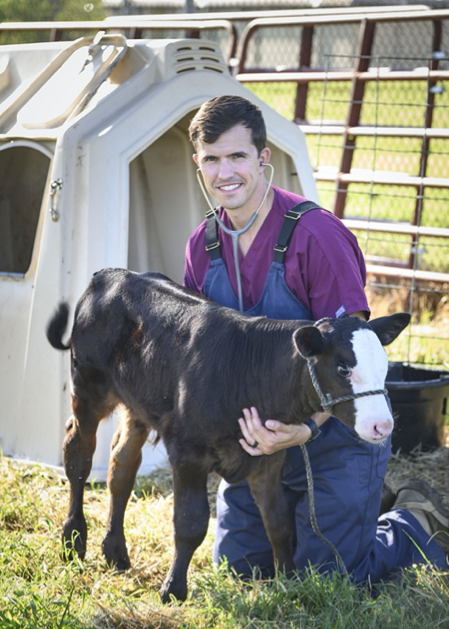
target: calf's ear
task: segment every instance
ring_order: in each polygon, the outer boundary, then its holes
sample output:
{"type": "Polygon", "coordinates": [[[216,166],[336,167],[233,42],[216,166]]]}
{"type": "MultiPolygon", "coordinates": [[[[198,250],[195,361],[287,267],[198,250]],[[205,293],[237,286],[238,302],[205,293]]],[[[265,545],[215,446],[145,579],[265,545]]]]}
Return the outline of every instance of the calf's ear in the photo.
{"type": "Polygon", "coordinates": [[[324,339],[319,329],[313,326],[307,326],[294,331],[293,338],[294,342],[299,353],[306,359],[319,354],[323,352],[325,344],[324,339]]]}
{"type": "Polygon", "coordinates": [[[374,332],[375,332],[383,346],[387,345],[394,341],[398,336],[410,322],[411,316],[409,313],[402,312],[387,316],[380,317],[372,320],[368,323],[374,332]]]}

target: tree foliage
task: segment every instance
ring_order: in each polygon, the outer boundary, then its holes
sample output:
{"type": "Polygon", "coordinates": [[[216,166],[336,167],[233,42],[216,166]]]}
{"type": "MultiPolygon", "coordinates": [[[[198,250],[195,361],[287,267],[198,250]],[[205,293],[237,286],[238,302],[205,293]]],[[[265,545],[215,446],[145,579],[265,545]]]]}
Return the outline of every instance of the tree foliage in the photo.
{"type": "MultiPolygon", "coordinates": [[[[106,17],[106,11],[101,0],[32,0],[0,0],[0,22],[82,21],[101,20],[106,17]]],[[[0,32],[0,44],[46,41],[50,39],[50,32],[46,30],[18,30],[0,32]]],[[[64,33],[63,39],[72,39],[79,36],[80,32],[70,32],[64,33]]]]}

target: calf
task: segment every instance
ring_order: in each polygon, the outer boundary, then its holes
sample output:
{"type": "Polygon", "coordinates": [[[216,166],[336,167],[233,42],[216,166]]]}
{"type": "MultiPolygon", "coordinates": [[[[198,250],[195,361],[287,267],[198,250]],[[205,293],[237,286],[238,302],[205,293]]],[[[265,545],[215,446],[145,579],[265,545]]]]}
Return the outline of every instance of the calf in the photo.
{"type": "Polygon", "coordinates": [[[103,551],[107,561],[122,570],[130,566],[123,528],[125,510],[141,460],[141,450],[152,428],[164,442],[173,471],[175,554],[160,594],[165,603],[172,595],[183,601],[187,594],[187,570],[193,553],[205,537],[208,524],[207,476],[213,470],[231,483],[247,478],[265,525],[277,565],[289,573],[292,569],[290,517],[281,487],[284,452],[253,458],[239,446],[241,409],[255,405],[262,419],[275,418],[286,423],[300,423],[324,407],[370,442],[380,442],[390,434],[394,423],[383,393],[388,361],[382,346],[392,342],[409,322],[409,314],[403,313],[377,319],[368,324],[356,318],[326,319],[316,322],[251,317],[215,303],[154,273],[138,274],[118,269],[107,269],[95,274],[77,305],[70,343],[61,342],[68,323],[68,306],[62,303],[46,328],[48,340],[55,349],[71,349],[72,395],[73,414],[67,423],[64,444],[64,467],[71,486],[69,511],[62,530],[66,549],[84,558],[88,530],[83,512],[83,489],[91,468],[98,424],[121,403],[126,413],[112,441],[108,477],[110,507],[103,551]]]}

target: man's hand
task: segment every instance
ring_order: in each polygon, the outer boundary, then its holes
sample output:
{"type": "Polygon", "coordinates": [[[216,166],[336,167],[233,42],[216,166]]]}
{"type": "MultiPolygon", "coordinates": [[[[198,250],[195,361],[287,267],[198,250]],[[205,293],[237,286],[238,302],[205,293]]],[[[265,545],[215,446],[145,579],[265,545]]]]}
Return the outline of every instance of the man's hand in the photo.
{"type": "MultiPolygon", "coordinates": [[[[254,406],[249,409],[243,409],[243,413],[244,417],[239,419],[239,422],[244,438],[239,440],[242,447],[246,452],[252,456],[259,456],[263,454],[271,454],[275,452],[295,445],[299,445],[307,442],[311,436],[311,429],[304,424],[293,425],[291,424],[285,424],[276,420],[270,419],[263,425],[259,417],[257,409],[254,406]]],[[[312,414],[312,417],[319,427],[330,417],[330,413],[319,412],[312,414]]]]}

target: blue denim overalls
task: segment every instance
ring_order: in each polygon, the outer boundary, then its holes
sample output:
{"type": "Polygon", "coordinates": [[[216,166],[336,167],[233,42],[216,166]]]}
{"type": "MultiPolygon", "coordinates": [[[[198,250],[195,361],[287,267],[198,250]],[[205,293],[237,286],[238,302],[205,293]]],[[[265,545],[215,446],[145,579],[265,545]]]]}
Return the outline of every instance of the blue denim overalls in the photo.
{"type": "MultiPolygon", "coordinates": [[[[445,555],[436,542],[428,540],[428,536],[413,516],[405,510],[394,510],[378,521],[382,487],[390,451],[390,442],[381,446],[371,444],[360,439],[354,431],[332,416],[321,428],[321,434],[307,446],[313,474],[316,516],[320,530],[338,549],[347,569],[358,583],[369,580],[374,583],[392,576],[398,569],[424,560],[415,543],[422,548],[427,558],[441,567],[447,566],[445,555]]],[[[258,566],[264,576],[271,576],[274,572],[272,550],[264,528],[258,508],[255,504],[246,481],[230,485],[222,480],[217,497],[217,523],[214,553],[215,563],[224,557],[239,575],[251,576],[252,566],[258,566]]],[[[310,563],[319,566],[321,570],[336,569],[336,561],[328,545],[316,536],[310,524],[307,482],[302,454],[298,445],[287,450],[284,472],[284,491],[291,508],[294,530],[294,561],[298,569],[305,569],[310,563]]],[[[311,314],[290,290],[285,281],[283,257],[275,253],[258,303],[245,312],[280,319],[312,319],[311,314]]],[[[238,309],[238,300],[232,288],[225,264],[217,247],[210,247],[210,232],[215,228],[209,225],[209,250],[213,252],[203,291],[210,298],[223,305],[238,309]]]]}

